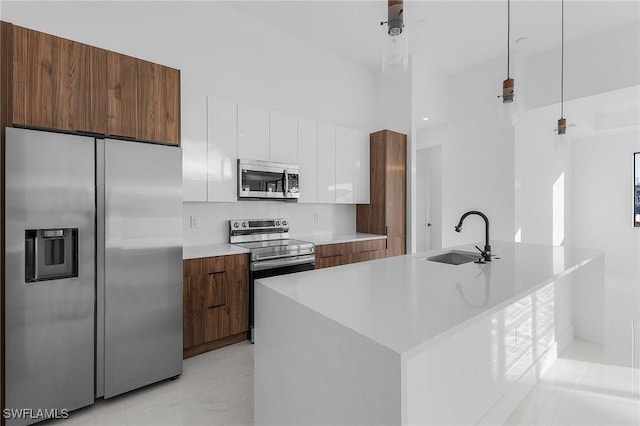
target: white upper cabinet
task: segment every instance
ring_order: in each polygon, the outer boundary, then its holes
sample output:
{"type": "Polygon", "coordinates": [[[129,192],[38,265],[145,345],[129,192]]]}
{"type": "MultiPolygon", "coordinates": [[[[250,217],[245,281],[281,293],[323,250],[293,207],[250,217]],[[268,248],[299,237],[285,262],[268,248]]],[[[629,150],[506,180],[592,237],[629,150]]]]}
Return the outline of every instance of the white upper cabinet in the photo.
{"type": "Polygon", "coordinates": [[[270,161],[269,134],[270,123],[269,114],[269,110],[266,108],[244,104],[238,104],[237,113],[237,152],[238,158],[256,160],[270,161]]]}
{"type": "Polygon", "coordinates": [[[270,161],[274,162],[290,164],[298,164],[298,120],[297,116],[277,111],[270,111],[270,136],[269,147],[270,161]]]}
{"type": "Polygon", "coordinates": [[[318,125],[318,144],[317,153],[318,175],[318,203],[336,203],[336,197],[335,190],[336,182],[335,168],[336,148],[335,144],[336,140],[336,126],[319,122],[318,125]]]}
{"type": "Polygon", "coordinates": [[[204,94],[182,92],[181,109],[181,131],[183,187],[183,201],[207,201],[207,100],[204,94]]]}
{"type": "Polygon", "coordinates": [[[237,201],[237,169],[238,147],[237,133],[238,125],[238,108],[235,102],[210,96],[207,100],[208,104],[208,118],[207,122],[208,132],[208,201],[219,202],[232,202],[237,201]]]}
{"type": "Polygon", "coordinates": [[[354,203],[361,204],[370,204],[370,138],[367,133],[359,131],[355,131],[354,170],[354,203]]]}
{"type": "Polygon", "coordinates": [[[316,120],[302,118],[298,118],[298,160],[300,168],[300,194],[299,203],[318,203],[318,124],[316,120]]]}
{"type": "Polygon", "coordinates": [[[354,151],[355,131],[353,130],[340,127],[336,127],[335,132],[335,203],[354,203],[354,151]]]}
{"type": "Polygon", "coordinates": [[[181,125],[183,157],[183,201],[202,202],[237,202],[237,159],[241,158],[300,165],[300,203],[351,203],[366,204],[370,202],[370,167],[369,134],[260,107],[196,93],[182,92],[181,125]]]}

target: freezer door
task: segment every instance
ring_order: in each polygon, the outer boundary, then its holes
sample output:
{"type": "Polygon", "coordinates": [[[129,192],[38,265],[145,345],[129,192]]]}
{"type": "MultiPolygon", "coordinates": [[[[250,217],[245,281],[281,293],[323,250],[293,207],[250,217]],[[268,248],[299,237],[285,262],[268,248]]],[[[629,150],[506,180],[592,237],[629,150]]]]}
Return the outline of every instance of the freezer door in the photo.
{"type": "Polygon", "coordinates": [[[94,139],[32,130],[6,128],[6,199],[5,222],[6,231],[5,274],[5,384],[7,409],[33,409],[27,418],[7,420],[7,425],[31,424],[44,418],[37,418],[37,409],[75,409],[94,403],[94,306],[95,302],[94,225],[95,219],[94,172],[94,139]]]}
{"type": "Polygon", "coordinates": [[[182,210],[181,149],[173,147],[105,139],[104,148],[105,215],[104,306],[105,323],[104,348],[104,397],[108,398],[182,373],[182,210]]]}

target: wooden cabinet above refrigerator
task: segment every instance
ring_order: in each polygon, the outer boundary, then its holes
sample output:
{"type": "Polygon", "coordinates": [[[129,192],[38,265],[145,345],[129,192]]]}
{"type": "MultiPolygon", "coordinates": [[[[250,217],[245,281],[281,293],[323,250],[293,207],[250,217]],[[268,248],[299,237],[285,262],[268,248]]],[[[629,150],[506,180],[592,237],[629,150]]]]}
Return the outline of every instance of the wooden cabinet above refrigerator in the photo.
{"type": "Polygon", "coordinates": [[[3,108],[10,108],[6,125],[100,135],[180,146],[180,71],[139,59],[3,22],[2,60],[12,64],[11,70],[3,69],[3,108]]]}

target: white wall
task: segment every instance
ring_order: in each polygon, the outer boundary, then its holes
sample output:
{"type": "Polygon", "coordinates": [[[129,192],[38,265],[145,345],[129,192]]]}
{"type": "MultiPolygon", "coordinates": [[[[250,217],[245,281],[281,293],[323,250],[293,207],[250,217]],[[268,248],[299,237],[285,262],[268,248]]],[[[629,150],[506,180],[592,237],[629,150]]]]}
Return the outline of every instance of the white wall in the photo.
{"type": "MultiPolygon", "coordinates": [[[[560,112],[558,104],[534,110],[530,110],[520,114],[519,120],[515,128],[515,232],[513,237],[518,241],[533,243],[561,245],[571,245],[571,186],[572,182],[571,159],[571,145],[565,150],[556,151],[554,147],[555,132],[554,132],[560,112]]],[[[567,116],[570,117],[571,105],[566,105],[567,116]]]]}
{"type": "Polygon", "coordinates": [[[438,145],[425,150],[427,172],[427,183],[429,187],[429,195],[430,205],[426,208],[430,215],[428,218],[432,225],[428,231],[430,248],[432,250],[442,248],[442,155],[442,147],[438,145]]]}
{"type": "Polygon", "coordinates": [[[244,201],[235,203],[202,203],[188,202],[184,203],[184,236],[185,244],[191,245],[212,244],[228,242],[229,228],[228,221],[234,219],[269,218],[284,217],[290,219],[290,237],[298,237],[336,233],[349,233],[355,231],[355,220],[354,207],[349,205],[325,204],[304,204],[270,201],[244,201]],[[190,229],[190,216],[197,216],[200,220],[200,229],[190,229]]]}
{"type": "MultiPolygon", "coordinates": [[[[596,94],[638,85],[640,81],[640,21],[635,21],[625,25],[565,44],[565,101],[577,99],[596,94]]],[[[526,76],[524,83],[526,94],[526,108],[531,109],[558,103],[560,95],[560,77],[561,55],[560,47],[530,57],[525,60],[526,76]]]]}
{"type": "MultiPolygon", "coordinates": [[[[19,2],[2,0],[2,20],[181,69],[181,91],[214,95],[368,132],[381,128],[377,123],[376,94],[378,83],[372,71],[350,62],[315,45],[273,28],[217,2],[118,2],[102,1],[92,2],[19,2]]],[[[306,231],[346,232],[355,231],[355,206],[323,206],[305,207],[292,204],[255,203],[207,204],[185,203],[184,213],[185,217],[184,241],[186,245],[226,239],[229,233],[224,226],[228,219],[242,217],[258,217],[291,216],[293,231],[299,224],[306,231]],[[195,211],[201,218],[201,233],[188,229],[188,217],[195,211]],[[321,217],[319,224],[308,224],[308,219],[316,209],[321,217]]]]}
{"type": "MultiPolygon", "coordinates": [[[[614,308],[605,311],[605,359],[612,364],[629,365],[633,342],[631,322],[640,323],[640,228],[632,227],[633,176],[632,157],[634,152],[640,152],[640,129],[636,128],[611,134],[599,134],[575,140],[573,152],[574,176],[573,206],[573,242],[575,246],[597,247],[605,250],[605,305],[614,308]]],[[[639,358],[636,352],[633,362],[638,363],[639,358]]]]}
{"type": "Polygon", "coordinates": [[[466,220],[462,233],[455,233],[454,228],[463,213],[470,210],[479,210],[488,216],[491,226],[491,240],[513,241],[514,217],[514,168],[513,127],[501,125],[498,119],[498,106],[497,93],[504,78],[504,59],[498,58],[451,76],[449,82],[451,98],[446,142],[442,146],[442,247],[474,242],[484,241],[484,222],[478,217],[470,217],[466,220]]]}
{"type": "Polygon", "coordinates": [[[605,273],[635,278],[640,283],[640,229],[632,227],[633,197],[633,152],[640,152],[640,132],[637,128],[619,133],[609,134],[599,134],[575,140],[573,152],[574,181],[572,198],[574,210],[572,223],[574,232],[573,239],[574,245],[584,247],[595,247],[604,249],[606,253],[605,273]]]}

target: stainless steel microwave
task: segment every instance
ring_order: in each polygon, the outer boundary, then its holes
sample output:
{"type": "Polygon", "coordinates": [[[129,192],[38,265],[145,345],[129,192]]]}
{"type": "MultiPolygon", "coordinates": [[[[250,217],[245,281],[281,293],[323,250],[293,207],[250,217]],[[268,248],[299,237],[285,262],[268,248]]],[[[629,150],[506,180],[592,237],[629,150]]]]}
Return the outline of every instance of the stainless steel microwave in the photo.
{"type": "Polygon", "coordinates": [[[297,201],[300,195],[299,190],[299,177],[300,173],[299,166],[295,165],[254,160],[238,159],[238,199],[277,199],[293,201],[297,201]]]}

